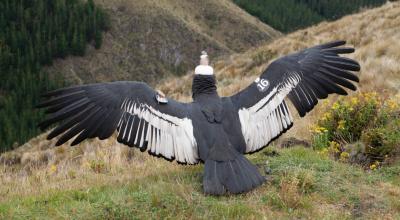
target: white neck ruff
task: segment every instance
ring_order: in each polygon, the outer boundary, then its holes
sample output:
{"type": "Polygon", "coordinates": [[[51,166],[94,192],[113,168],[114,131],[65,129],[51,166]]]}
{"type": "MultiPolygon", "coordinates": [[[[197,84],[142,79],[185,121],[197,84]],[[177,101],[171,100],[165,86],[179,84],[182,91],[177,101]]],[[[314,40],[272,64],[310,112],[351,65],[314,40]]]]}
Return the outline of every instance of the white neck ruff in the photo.
{"type": "Polygon", "coordinates": [[[214,73],[214,71],[212,67],[208,65],[198,65],[195,69],[195,74],[200,75],[213,75],[214,73]]]}

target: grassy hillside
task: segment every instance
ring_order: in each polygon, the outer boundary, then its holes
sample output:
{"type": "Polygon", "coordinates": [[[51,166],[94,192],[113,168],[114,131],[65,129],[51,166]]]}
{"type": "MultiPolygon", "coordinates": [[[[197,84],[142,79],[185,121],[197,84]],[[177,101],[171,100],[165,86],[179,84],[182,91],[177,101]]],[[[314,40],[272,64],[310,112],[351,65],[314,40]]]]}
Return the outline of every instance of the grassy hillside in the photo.
{"type": "Polygon", "coordinates": [[[55,64],[55,68],[50,68],[49,72],[65,74],[69,80],[75,83],[120,80],[140,80],[152,83],[164,76],[182,74],[193,68],[198,61],[199,55],[202,50],[207,50],[213,57],[231,54],[235,52],[241,52],[253,46],[258,46],[280,35],[281,34],[246,13],[229,0],[215,1],[211,0],[201,1],[147,0],[143,1],[129,0],[102,1],[94,1],[107,9],[111,19],[111,30],[104,36],[103,47],[98,51],[91,50],[84,59],[76,58],[61,60],[55,64]]]}
{"type": "MultiPolygon", "coordinates": [[[[115,137],[105,141],[89,140],[75,147],[61,146],[53,149],[55,141],[46,141],[43,133],[18,149],[0,156],[0,218],[15,218],[19,219],[32,218],[79,218],[83,219],[94,218],[126,219],[150,217],[154,218],[205,219],[237,218],[248,219],[287,219],[291,218],[312,219],[400,219],[400,166],[398,158],[389,165],[375,170],[366,170],[359,166],[340,162],[309,148],[297,147],[286,149],[280,148],[279,140],[263,151],[248,157],[264,171],[265,169],[269,182],[245,195],[220,197],[203,196],[201,185],[201,174],[203,166],[183,166],[152,157],[116,143],[115,137]]],[[[381,96],[393,96],[400,92],[400,45],[397,41],[400,37],[400,1],[358,14],[347,16],[335,22],[326,22],[279,38],[270,43],[244,53],[240,53],[213,61],[216,70],[220,95],[230,95],[249,85],[273,59],[308,46],[337,39],[345,39],[358,50],[350,56],[359,61],[362,67],[360,87],[360,91],[378,91],[381,96]]],[[[178,78],[172,78],[156,85],[169,96],[182,100],[190,100],[191,74],[178,78]]],[[[320,118],[324,103],[306,117],[296,121],[294,127],[281,138],[293,136],[304,138],[310,137],[309,128],[316,119],[320,118]]],[[[331,95],[330,100],[337,99],[331,95]]]]}
{"type": "Polygon", "coordinates": [[[2,196],[0,206],[0,218],[73,219],[158,219],[162,218],[175,219],[286,219],[291,218],[324,219],[348,219],[352,218],[373,219],[379,218],[390,219],[399,218],[400,204],[399,198],[400,194],[399,178],[400,164],[389,168],[383,168],[378,171],[366,172],[360,168],[344,164],[319,155],[310,149],[300,148],[279,149],[279,155],[274,157],[267,156],[268,150],[250,158],[262,167],[267,163],[273,171],[268,177],[269,182],[245,195],[218,197],[204,196],[201,192],[201,176],[202,166],[190,167],[172,165],[167,162],[150,159],[143,161],[141,155],[119,165],[113,164],[104,171],[98,173],[85,167],[63,174],[51,168],[25,180],[25,181],[37,185],[24,190],[17,185],[6,198],[2,196]],[[15,190],[21,190],[17,195],[15,190]]]}

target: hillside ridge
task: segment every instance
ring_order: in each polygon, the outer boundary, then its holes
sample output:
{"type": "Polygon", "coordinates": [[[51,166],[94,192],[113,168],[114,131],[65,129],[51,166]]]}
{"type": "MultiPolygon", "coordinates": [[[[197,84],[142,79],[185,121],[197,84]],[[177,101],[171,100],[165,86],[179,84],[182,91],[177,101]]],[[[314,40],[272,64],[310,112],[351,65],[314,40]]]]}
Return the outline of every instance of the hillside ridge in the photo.
{"type": "Polygon", "coordinates": [[[102,49],[96,50],[89,48],[85,57],[73,57],[57,61],[54,66],[47,69],[50,74],[54,76],[61,74],[71,83],[88,83],[121,80],[129,80],[144,81],[152,84],[165,76],[182,75],[192,68],[197,63],[200,51],[207,50],[213,57],[229,55],[233,53],[242,52],[250,47],[258,46],[275,38],[281,34],[245,12],[229,0],[215,1],[209,0],[199,1],[147,0],[143,1],[129,0],[104,1],[98,0],[96,2],[108,11],[111,21],[111,29],[104,36],[102,49]]]}

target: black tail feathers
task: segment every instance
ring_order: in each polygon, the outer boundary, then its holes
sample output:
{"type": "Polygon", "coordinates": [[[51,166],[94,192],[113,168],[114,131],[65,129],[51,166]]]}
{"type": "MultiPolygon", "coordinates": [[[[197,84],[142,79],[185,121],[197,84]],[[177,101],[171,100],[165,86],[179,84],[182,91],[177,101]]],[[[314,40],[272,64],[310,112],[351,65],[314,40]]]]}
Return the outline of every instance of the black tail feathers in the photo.
{"type": "Polygon", "coordinates": [[[228,192],[234,194],[241,193],[249,191],[265,182],[265,178],[261,175],[257,169],[257,167],[252,164],[242,155],[238,155],[234,160],[226,161],[222,161],[206,160],[204,173],[203,182],[204,193],[208,194],[217,195],[222,195],[228,192]]]}

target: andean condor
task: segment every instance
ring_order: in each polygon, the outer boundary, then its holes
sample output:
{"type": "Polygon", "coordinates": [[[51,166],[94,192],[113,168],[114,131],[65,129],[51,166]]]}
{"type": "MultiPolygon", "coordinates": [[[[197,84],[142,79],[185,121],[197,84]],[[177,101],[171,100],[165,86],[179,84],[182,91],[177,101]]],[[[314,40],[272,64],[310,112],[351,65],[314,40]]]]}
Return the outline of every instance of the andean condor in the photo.
{"type": "Polygon", "coordinates": [[[290,128],[293,123],[293,118],[285,99],[287,97],[293,104],[300,116],[304,116],[318,103],[318,99],[324,99],[333,93],[347,95],[345,88],[356,90],[355,85],[350,81],[359,82],[358,76],[349,71],[360,71],[360,66],[356,61],[338,55],[355,52],[353,48],[343,47],[343,40],[312,47],[276,60],[269,65],[262,75],[245,89],[230,97],[219,97],[216,88],[216,82],[212,67],[208,65],[208,58],[206,54],[201,55],[200,65],[196,67],[192,88],[193,103],[181,103],[171,99],[167,100],[161,93],[154,90],[144,83],[125,81],[82,85],[51,91],[44,95],[47,99],[38,106],[47,108],[47,113],[52,113],[39,125],[43,129],[53,124],[60,122],[48,136],[48,140],[61,135],[56,145],[61,145],[76,136],[71,145],[79,144],[85,139],[97,137],[102,140],[108,138],[117,130],[118,142],[146,151],[153,155],[185,164],[205,163],[203,182],[203,189],[206,194],[220,195],[227,193],[241,193],[246,192],[262,184],[266,180],[244,155],[258,151],[290,128]]]}

